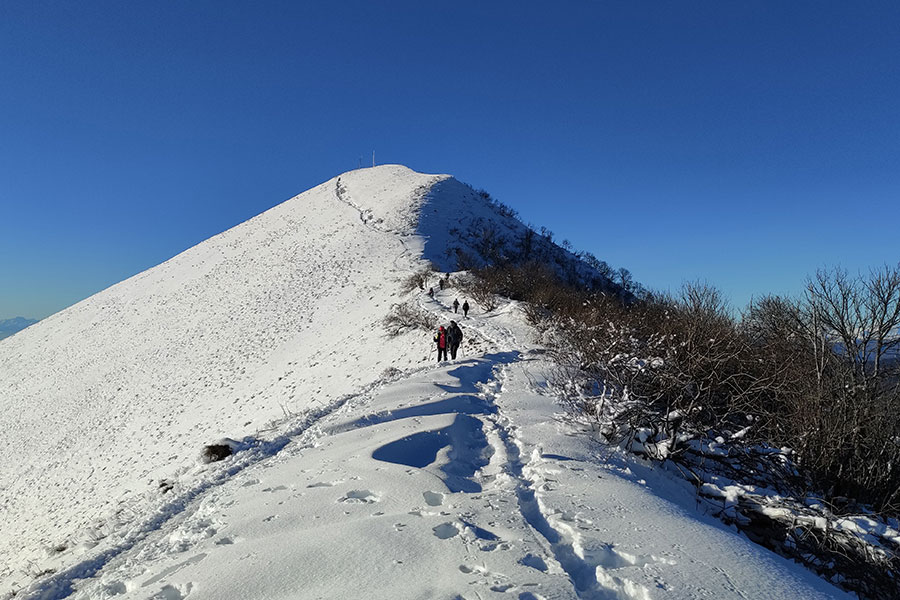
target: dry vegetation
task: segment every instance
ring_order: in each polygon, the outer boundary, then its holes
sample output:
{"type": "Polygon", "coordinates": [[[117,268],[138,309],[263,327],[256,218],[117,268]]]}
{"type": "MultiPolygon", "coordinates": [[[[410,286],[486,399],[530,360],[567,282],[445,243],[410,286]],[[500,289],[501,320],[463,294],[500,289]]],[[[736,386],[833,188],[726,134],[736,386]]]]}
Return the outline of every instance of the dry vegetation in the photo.
{"type": "MultiPolygon", "coordinates": [[[[817,494],[832,514],[900,515],[900,264],[854,278],[840,270],[821,271],[809,280],[802,298],[767,297],[751,304],[741,316],[735,316],[715,289],[703,284],[687,285],[677,297],[644,293],[638,298],[623,299],[563,284],[552,270],[535,263],[516,266],[496,266],[478,270],[464,285],[480,305],[497,294],[528,302],[528,316],[549,340],[560,367],[557,383],[572,408],[594,420],[605,438],[657,460],[670,461],[703,487],[698,468],[727,471],[730,478],[755,477],[758,483],[796,500],[793,515],[804,513],[803,499],[817,494]],[[729,449],[705,453],[709,440],[722,440],[729,449]]],[[[777,550],[806,563],[865,597],[885,597],[884,592],[896,593],[900,548],[873,555],[870,547],[841,531],[819,531],[797,525],[796,516],[782,519],[761,509],[766,500],[747,497],[731,513],[732,521],[777,550]]]]}
{"type": "Polygon", "coordinates": [[[392,306],[388,314],[382,322],[389,336],[393,337],[401,334],[407,331],[419,329],[430,332],[437,327],[437,320],[432,314],[422,309],[413,302],[400,303],[392,306]]]}

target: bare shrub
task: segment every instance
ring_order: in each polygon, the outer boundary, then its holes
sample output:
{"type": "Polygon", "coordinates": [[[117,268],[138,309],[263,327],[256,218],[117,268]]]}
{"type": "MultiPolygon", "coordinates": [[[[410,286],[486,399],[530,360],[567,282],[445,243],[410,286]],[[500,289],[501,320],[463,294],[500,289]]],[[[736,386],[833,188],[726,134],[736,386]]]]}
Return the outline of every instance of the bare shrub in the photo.
{"type": "MultiPolygon", "coordinates": [[[[609,296],[580,292],[559,298],[536,277],[528,279],[528,319],[541,328],[559,367],[550,380],[571,411],[591,418],[606,439],[654,459],[667,460],[696,484],[701,497],[710,473],[779,491],[787,517],[769,511],[771,498],[744,496],[720,516],[762,543],[797,560],[865,597],[885,597],[895,590],[900,548],[891,540],[872,543],[836,526],[842,515],[863,514],[868,519],[900,513],[900,265],[854,278],[839,270],[818,272],[808,283],[806,294],[797,301],[773,296],[754,301],[740,318],[735,317],[714,287],[691,283],[676,297],[644,291],[636,302],[623,302],[609,296]],[[804,501],[814,494],[829,508],[811,511],[804,501]],[[807,523],[827,523],[823,528],[798,526],[796,514],[807,523]]],[[[514,272],[488,273],[496,288],[515,294],[526,287],[514,272]]]]}
{"type": "Polygon", "coordinates": [[[417,289],[424,290],[428,281],[434,274],[434,270],[429,267],[422,267],[404,279],[401,284],[401,293],[405,294],[417,289]]]}
{"type": "Polygon", "coordinates": [[[565,341],[556,348],[556,354],[563,363],[579,366],[589,387],[600,388],[619,399],[614,416],[603,415],[616,423],[615,432],[633,440],[637,435],[644,451],[659,459],[678,453],[678,445],[706,428],[720,428],[740,420],[735,414],[737,408],[755,393],[760,383],[760,374],[745,368],[750,359],[750,348],[736,334],[736,325],[720,295],[714,288],[700,284],[686,285],[679,298],[657,297],[653,301],[625,305],[600,297],[585,303],[577,314],[570,314],[553,324],[565,341]]]}
{"type": "Polygon", "coordinates": [[[779,396],[768,397],[756,410],[765,415],[766,434],[796,449],[804,467],[831,497],[848,497],[874,504],[878,509],[897,513],[900,509],[900,364],[896,359],[900,346],[900,267],[887,267],[853,278],[840,269],[821,271],[808,280],[805,296],[795,302],[769,298],[750,308],[747,329],[769,354],[769,362],[785,366],[790,374],[779,396]]]}
{"type": "Polygon", "coordinates": [[[419,329],[429,331],[433,330],[437,325],[437,320],[432,314],[422,309],[411,302],[393,305],[389,313],[382,321],[383,324],[389,336],[394,337],[399,335],[409,330],[419,329]]]}
{"type": "Polygon", "coordinates": [[[463,294],[470,297],[482,307],[487,313],[497,308],[498,304],[498,300],[491,284],[477,275],[471,273],[456,277],[456,286],[463,294]]]}

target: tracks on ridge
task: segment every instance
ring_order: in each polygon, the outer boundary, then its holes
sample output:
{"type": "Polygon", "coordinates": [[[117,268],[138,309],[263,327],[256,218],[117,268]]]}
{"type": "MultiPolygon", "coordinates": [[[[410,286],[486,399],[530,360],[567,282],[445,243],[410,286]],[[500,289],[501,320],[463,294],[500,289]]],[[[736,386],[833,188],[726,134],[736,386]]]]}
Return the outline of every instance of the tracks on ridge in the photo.
{"type": "MultiPolygon", "coordinates": [[[[578,598],[585,600],[648,600],[650,596],[646,589],[605,572],[601,564],[584,555],[577,534],[569,528],[554,525],[551,511],[547,510],[536,490],[542,484],[539,451],[535,449],[530,457],[525,456],[525,449],[516,432],[516,428],[502,410],[499,401],[511,365],[495,363],[490,381],[481,385],[481,396],[489,411],[479,418],[502,444],[504,457],[502,469],[513,480],[518,510],[523,520],[531,529],[536,540],[541,540],[547,554],[552,556],[568,577],[578,598]],[[604,572],[598,579],[598,571],[604,572]]],[[[513,333],[507,328],[495,323],[487,323],[482,319],[476,318],[469,321],[469,331],[473,330],[498,351],[506,350],[492,334],[498,334],[515,345],[520,345],[513,333]],[[490,334],[484,329],[492,329],[490,334]]]]}
{"type": "Polygon", "coordinates": [[[175,496],[152,510],[150,515],[139,521],[130,521],[122,524],[119,531],[113,532],[105,538],[120,538],[106,549],[33,583],[28,587],[19,591],[16,596],[26,599],[59,600],[75,593],[74,585],[77,580],[95,577],[116,558],[132,549],[161,529],[169,522],[190,510],[194,502],[210,491],[225,484],[243,471],[277,455],[292,442],[299,442],[300,447],[307,447],[323,435],[318,426],[323,420],[367,396],[384,384],[384,380],[378,379],[358,393],[345,395],[326,406],[284,419],[274,429],[283,428],[283,432],[270,440],[244,438],[239,444],[240,451],[230,461],[213,466],[210,473],[183,490],[176,492],[175,496]]]}

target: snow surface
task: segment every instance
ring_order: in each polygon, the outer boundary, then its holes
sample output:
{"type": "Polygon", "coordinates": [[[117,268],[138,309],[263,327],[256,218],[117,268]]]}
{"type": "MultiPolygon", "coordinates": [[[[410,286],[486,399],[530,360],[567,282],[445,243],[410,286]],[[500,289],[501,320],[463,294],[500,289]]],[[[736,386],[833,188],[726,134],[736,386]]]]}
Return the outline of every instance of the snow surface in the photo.
{"type": "Polygon", "coordinates": [[[419,174],[397,165],[348,172],[0,342],[0,409],[5,455],[0,472],[0,596],[16,591],[17,598],[520,598],[648,599],[653,598],[844,598],[849,596],[802,568],[760,547],[698,511],[693,488],[636,460],[606,450],[561,411],[544,380],[551,366],[515,302],[485,315],[477,305],[461,323],[466,338],[457,362],[433,363],[429,334],[419,331],[388,339],[379,323],[393,303],[411,299],[448,322],[456,289],[402,296],[399,281],[422,265],[423,255],[440,256],[441,232],[492,208],[467,201],[465,215],[453,215],[471,190],[446,176],[419,174]],[[229,437],[236,454],[208,465],[199,460],[203,446],[229,437]]]}

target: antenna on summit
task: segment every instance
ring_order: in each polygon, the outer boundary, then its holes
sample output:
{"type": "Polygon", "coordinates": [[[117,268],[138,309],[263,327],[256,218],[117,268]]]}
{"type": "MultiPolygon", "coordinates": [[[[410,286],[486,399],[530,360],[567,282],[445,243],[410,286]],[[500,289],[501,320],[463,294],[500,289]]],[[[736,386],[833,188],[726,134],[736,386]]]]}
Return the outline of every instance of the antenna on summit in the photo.
{"type": "Polygon", "coordinates": [[[374,167],[376,166],[375,159],[375,152],[373,149],[372,156],[372,167],[374,167]]]}

